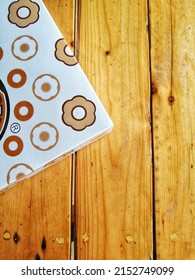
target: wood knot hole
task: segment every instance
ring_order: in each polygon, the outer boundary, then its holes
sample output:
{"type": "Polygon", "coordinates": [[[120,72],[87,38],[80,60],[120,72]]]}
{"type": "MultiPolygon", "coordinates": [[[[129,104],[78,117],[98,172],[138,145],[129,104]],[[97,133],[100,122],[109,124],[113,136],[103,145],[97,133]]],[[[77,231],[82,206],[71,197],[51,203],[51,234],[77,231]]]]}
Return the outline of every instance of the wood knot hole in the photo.
{"type": "Polygon", "coordinates": [[[174,96],[170,96],[169,95],[168,100],[171,105],[173,104],[175,100],[174,96]]]}
{"type": "Polygon", "coordinates": [[[20,237],[16,231],[13,236],[13,240],[16,245],[20,240],[20,237]]]}
{"type": "Polygon", "coordinates": [[[41,260],[41,258],[39,254],[37,253],[36,252],[35,259],[36,260],[41,260]]]}
{"type": "Polygon", "coordinates": [[[43,237],[41,245],[41,249],[44,251],[46,248],[46,239],[47,238],[43,237]]]}
{"type": "Polygon", "coordinates": [[[157,87],[153,84],[152,85],[152,89],[151,87],[152,91],[152,94],[156,94],[158,91],[157,87]]]}
{"type": "Polygon", "coordinates": [[[75,46],[75,42],[73,41],[72,40],[70,44],[71,46],[72,47],[74,48],[75,46]]]}

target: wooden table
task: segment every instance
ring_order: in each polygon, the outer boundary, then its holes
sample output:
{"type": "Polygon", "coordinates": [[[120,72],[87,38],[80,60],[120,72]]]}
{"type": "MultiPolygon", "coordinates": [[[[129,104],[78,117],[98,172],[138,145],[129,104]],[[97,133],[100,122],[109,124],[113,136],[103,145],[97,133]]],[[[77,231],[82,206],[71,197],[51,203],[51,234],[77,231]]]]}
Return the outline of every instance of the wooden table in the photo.
{"type": "Polygon", "coordinates": [[[70,46],[75,47],[75,54],[88,77],[114,122],[114,128],[111,133],[80,151],[73,157],[69,157],[0,195],[0,259],[163,259],[195,259],[195,127],[194,123],[195,117],[195,1],[163,0],[89,0],[77,1],[67,0],[55,1],[43,0],[70,46]]]}

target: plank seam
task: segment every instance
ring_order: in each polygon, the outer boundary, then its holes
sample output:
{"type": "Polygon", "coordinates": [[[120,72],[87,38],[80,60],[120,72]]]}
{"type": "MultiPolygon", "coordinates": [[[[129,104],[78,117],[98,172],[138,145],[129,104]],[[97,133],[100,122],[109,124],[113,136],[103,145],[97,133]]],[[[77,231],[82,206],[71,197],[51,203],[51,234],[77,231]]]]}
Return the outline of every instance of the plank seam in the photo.
{"type": "MultiPolygon", "coordinates": [[[[77,152],[76,152],[72,154],[72,175],[71,182],[72,180],[71,187],[71,244],[70,255],[70,259],[73,260],[77,259],[76,254],[77,256],[76,249],[76,200],[75,201],[76,193],[76,168],[77,152]]],[[[80,25],[81,5],[81,0],[74,0],[74,7],[73,11],[74,13],[73,17],[74,17],[73,21],[74,27],[73,25],[74,35],[74,55],[76,58],[78,62],[79,60],[79,53],[80,25]]]]}
{"type": "Polygon", "coordinates": [[[150,113],[151,121],[150,119],[151,131],[151,150],[152,170],[152,217],[153,221],[152,226],[152,233],[153,251],[153,255],[152,253],[153,260],[157,260],[157,252],[156,243],[157,245],[156,236],[156,219],[155,192],[155,166],[154,147],[154,136],[153,117],[153,92],[152,73],[152,67],[151,48],[151,31],[150,12],[150,0],[147,0],[147,4],[148,28],[148,39],[149,59],[149,70],[150,90],[150,113]]]}

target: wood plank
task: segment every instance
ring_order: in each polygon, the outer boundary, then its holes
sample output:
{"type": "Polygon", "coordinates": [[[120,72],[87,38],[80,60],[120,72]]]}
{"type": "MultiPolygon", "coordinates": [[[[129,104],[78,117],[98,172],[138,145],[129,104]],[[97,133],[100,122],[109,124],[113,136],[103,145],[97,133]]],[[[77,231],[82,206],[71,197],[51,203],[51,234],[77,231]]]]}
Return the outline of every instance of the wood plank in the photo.
{"type": "Polygon", "coordinates": [[[152,214],[151,157],[150,105],[149,72],[147,18],[147,1],[139,1],[135,0],[129,1],[82,1],[80,25],[80,62],[101,100],[107,109],[114,123],[114,129],[109,135],[78,152],[76,170],[76,209],[77,259],[152,259],[152,214]]]}
{"type": "Polygon", "coordinates": [[[195,56],[194,52],[195,46],[195,20],[194,15],[195,5],[195,1],[178,1],[180,0],[168,1],[161,0],[159,1],[150,1],[151,41],[152,76],[153,86],[153,118],[154,140],[155,185],[156,209],[156,232],[157,254],[157,259],[195,259],[195,253],[195,161],[195,128],[193,121],[195,118],[195,81],[194,77],[195,73],[195,56]]]}
{"type": "MultiPolygon", "coordinates": [[[[69,259],[70,255],[70,222],[71,218],[70,214],[71,204],[71,156],[50,167],[44,171],[21,183],[15,186],[6,192],[0,195],[0,259],[69,259]]],[[[64,36],[70,45],[73,40],[73,0],[68,0],[54,1],[44,0],[45,3],[64,36]]]]}

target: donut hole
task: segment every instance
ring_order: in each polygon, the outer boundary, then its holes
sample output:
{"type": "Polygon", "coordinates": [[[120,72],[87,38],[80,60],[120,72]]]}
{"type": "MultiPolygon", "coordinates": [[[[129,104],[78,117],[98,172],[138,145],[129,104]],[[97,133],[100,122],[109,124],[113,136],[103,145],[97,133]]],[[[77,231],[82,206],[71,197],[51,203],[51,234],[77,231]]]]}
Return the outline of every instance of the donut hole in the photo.
{"type": "Polygon", "coordinates": [[[86,110],[85,108],[81,106],[76,106],[78,107],[73,108],[72,113],[73,118],[77,120],[83,120],[86,116],[86,110]]]}
{"type": "Polygon", "coordinates": [[[14,74],[12,78],[13,82],[16,83],[20,83],[22,79],[21,75],[19,74],[14,74]]]}
{"type": "Polygon", "coordinates": [[[19,110],[19,114],[22,116],[26,116],[28,113],[28,108],[24,106],[22,106],[19,110]]]}
{"type": "Polygon", "coordinates": [[[44,142],[48,141],[50,137],[50,134],[46,131],[42,131],[39,136],[40,140],[44,142]]]}
{"type": "Polygon", "coordinates": [[[29,8],[27,7],[20,7],[17,12],[18,17],[24,19],[28,18],[30,16],[31,12],[29,8]]]}
{"type": "Polygon", "coordinates": [[[64,53],[69,56],[73,56],[71,49],[66,45],[64,48],[64,53]]]}
{"type": "Polygon", "coordinates": [[[18,143],[14,141],[11,141],[9,144],[9,150],[12,151],[16,151],[18,148],[18,143]]]}

